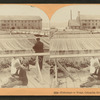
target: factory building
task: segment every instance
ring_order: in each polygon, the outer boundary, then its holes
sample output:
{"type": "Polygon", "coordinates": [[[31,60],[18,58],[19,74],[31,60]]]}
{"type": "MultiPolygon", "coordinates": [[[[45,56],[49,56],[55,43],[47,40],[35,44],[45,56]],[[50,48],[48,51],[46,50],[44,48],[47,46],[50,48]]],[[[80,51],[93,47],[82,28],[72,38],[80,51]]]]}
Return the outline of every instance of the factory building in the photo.
{"type": "Polygon", "coordinates": [[[72,19],[72,12],[70,16],[71,16],[69,22],[68,20],[68,25],[70,29],[100,29],[100,15],[81,15],[79,11],[78,14],[78,15],[76,19],[72,19]]]}
{"type": "Polygon", "coordinates": [[[42,28],[42,21],[41,17],[37,16],[0,16],[0,28],[1,30],[14,29],[34,29],[41,30],[42,28]]]}

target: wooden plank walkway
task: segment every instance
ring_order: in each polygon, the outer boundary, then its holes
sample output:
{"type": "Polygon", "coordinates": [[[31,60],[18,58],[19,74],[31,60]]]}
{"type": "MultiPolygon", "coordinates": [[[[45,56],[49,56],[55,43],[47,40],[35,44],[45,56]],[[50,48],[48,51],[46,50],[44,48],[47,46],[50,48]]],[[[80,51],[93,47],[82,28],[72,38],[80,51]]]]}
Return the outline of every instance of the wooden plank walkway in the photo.
{"type": "MultiPolygon", "coordinates": [[[[44,67],[42,71],[43,80],[42,84],[39,80],[38,75],[38,71],[36,67],[37,66],[30,66],[30,71],[27,71],[27,75],[29,82],[28,80],[28,85],[26,86],[16,86],[13,88],[80,88],[80,85],[85,82],[86,82],[87,78],[89,75],[89,71],[87,69],[77,70],[75,72],[71,72],[71,75],[74,77],[75,81],[73,81],[68,77],[64,78],[66,77],[58,78],[58,86],[55,86],[55,80],[53,75],[50,75],[50,66],[49,66],[46,64],[44,64],[44,67]]],[[[8,69],[6,69],[0,72],[0,87],[4,82],[5,84],[10,76],[10,70],[8,69]]],[[[100,85],[95,85],[93,86],[89,88],[100,88],[100,85]]]]}
{"type": "MultiPolygon", "coordinates": [[[[89,72],[86,68],[85,70],[84,69],[77,71],[76,69],[76,72],[72,73],[71,73],[75,80],[76,81],[72,81],[69,77],[65,78],[61,78],[59,79],[58,77],[58,81],[60,80],[61,83],[60,84],[58,87],[59,88],[80,88],[80,86],[81,84],[86,82],[89,75],[89,72]]],[[[100,85],[95,85],[91,87],[88,88],[100,88],[100,85]]],[[[59,83],[60,82],[58,82],[58,83],[59,83]]]]}
{"type": "MultiPolygon", "coordinates": [[[[26,86],[16,86],[13,88],[50,88],[50,83],[51,85],[50,80],[50,67],[45,67],[47,68],[44,67],[42,71],[43,80],[44,82],[43,83],[39,82],[38,74],[38,70],[37,70],[36,66],[30,66],[30,71],[27,71],[28,83],[28,85],[26,86]]],[[[0,76],[0,86],[8,81],[9,77],[10,77],[10,73],[9,69],[4,69],[6,70],[1,71],[0,76]]]]}

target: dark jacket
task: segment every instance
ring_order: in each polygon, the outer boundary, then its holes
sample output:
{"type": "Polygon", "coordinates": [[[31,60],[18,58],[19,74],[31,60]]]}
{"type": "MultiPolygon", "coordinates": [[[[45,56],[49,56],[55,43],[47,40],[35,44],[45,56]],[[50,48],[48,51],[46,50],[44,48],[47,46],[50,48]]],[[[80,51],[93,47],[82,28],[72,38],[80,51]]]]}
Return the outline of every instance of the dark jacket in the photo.
{"type": "Polygon", "coordinates": [[[28,83],[28,79],[26,73],[26,71],[22,68],[19,69],[19,74],[18,71],[14,74],[18,76],[19,76],[19,80],[21,80],[23,84],[23,85],[27,85],[28,83]]]}
{"type": "Polygon", "coordinates": [[[97,79],[100,80],[100,69],[99,67],[98,71],[98,73],[96,69],[94,73],[93,74],[93,75],[97,75],[97,79]]]}
{"type": "Polygon", "coordinates": [[[44,52],[43,47],[43,43],[41,41],[37,41],[35,45],[34,44],[33,48],[36,53],[40,53],[44,52]]]}

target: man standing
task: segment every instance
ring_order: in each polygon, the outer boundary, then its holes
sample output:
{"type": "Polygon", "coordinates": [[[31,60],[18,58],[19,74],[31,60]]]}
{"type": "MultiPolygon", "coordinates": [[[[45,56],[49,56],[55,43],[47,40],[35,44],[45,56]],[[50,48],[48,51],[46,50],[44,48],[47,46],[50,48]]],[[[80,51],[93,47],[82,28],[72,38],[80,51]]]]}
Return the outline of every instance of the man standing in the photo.
{"type": "MultiPolygon", "coordinates": [[[[33,47],[34,51],[36,52],[34,53],[43,53],[44,52],[43,48],[43,44],[40,40],[40,38],[35,39],[37,40],[37,41],[33,47]]],[[[38,56],[38,60],[40,68],[40,70],[42,70],[43,60],[43,56],[38,56]]]]}

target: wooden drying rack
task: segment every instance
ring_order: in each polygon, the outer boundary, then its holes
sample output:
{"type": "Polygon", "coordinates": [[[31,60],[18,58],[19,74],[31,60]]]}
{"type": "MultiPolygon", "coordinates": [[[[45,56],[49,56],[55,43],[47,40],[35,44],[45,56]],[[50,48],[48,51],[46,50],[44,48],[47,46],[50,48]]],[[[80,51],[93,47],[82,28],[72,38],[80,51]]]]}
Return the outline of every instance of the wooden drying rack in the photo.
{"type": "MultiPolygon", "coordinates": [[[[58,77],[57,73],[58,75],[57,71],[57,67],[59,64],[60,68],[64,68],[63,67],[57,60],[57,58],[62,58],[75,57],[87,57],[96,56],[100,56],[100,53],[94,53],[92,54],[75,54],[61,55],[50,55],[50,58],[54,60],[55,66],[55,85],[58,86],[58,80],[57,75],[58,77]]],[[[68,75],[69,73],[70,78],[72,78],[69,72],[67,70],[68,75]]]]}

